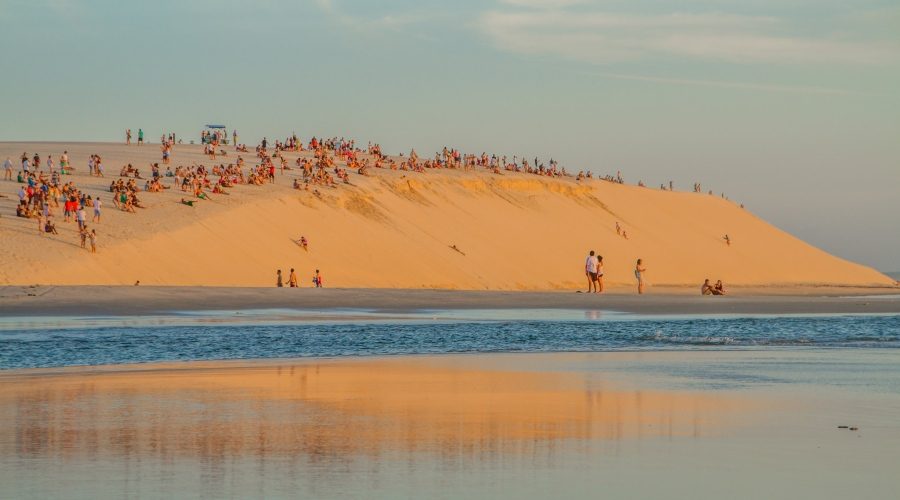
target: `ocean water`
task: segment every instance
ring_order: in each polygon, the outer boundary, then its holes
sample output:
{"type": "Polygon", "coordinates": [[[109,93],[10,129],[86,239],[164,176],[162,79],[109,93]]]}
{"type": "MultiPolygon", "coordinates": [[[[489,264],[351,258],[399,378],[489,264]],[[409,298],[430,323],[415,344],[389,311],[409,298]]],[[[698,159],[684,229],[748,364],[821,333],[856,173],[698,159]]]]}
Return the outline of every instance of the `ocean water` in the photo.
{"type": "Polygon", "coordinates": [[[291,311],[248,311],[244,313],[192,313],[140,320],[117,318],[67,318],[52,320],[8,319],[0,324],[0,369],[33,368],[199,360],[253,359],[470,353],[525,352],[573,352],[831,348],[897,349],[900,345],[900,315],[836,315],[735,317],[723,316],[671,317],[632,316],[596,311],[424,311],[400,315],[383,315],[354,311],[315,313],[291,311]]]}

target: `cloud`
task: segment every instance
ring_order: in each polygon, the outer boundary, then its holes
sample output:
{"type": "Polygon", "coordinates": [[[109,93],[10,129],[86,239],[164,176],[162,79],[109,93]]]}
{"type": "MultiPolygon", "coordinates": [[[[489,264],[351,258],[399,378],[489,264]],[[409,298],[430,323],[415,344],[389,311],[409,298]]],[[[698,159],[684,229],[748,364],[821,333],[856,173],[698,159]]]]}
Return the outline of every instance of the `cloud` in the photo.
{"type": "Polygon", "coordinates": [[[606,72],[593,72],[588,75],[604,78],[649,82],[653,83],[683,85],[711,87],[744,90],[786,93],[837,95],[873,95],[871,94],[844,89],[816,86],[794,85],[782,85],[751,82],[745,82],[676,78],[606,72]]]}
{"type": "Polygon", "coordinates": [[[655,15],[598,11],[585,2],[574,0],[502,0],[498,6],[480,15],[477,21],[477,28],[500,49],[523,54],[541,54],[594,63],[606,63],[646,59],[678,59],[742,63],[768,63],[789,64],[804,63],[876,64],[893,62],[899,59],[897,45],[791,35],[792,26],[789,22],[775,17],[736,15],[717,13],[678,13],[655,15]]]}

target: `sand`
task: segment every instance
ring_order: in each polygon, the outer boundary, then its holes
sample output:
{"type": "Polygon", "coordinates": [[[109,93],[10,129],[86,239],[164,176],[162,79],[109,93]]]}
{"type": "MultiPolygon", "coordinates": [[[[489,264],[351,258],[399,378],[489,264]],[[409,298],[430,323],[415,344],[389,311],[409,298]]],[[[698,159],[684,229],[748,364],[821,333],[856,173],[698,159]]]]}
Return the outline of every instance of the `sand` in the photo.
{"type": "MultiPolygon", "coordinates": [[[[58,214],[59,236],[40,235],[34,221],[14,217],[16,182],[0,182],[0,285],[130,285],[229,286],[274,286],[276,269],[297,268],[303,286],[309,286],[313,270],[321,268],[327,286],[365,288],[500,290],[573,290],[584,286],[583,261],[590,248],[604,255],[607,285],[632,286],[634,261],[643,257],[650,286],[699,286],[704,278],[721,279],[729,285],[784,287],[833,285],[893,288],[894,280],[870,268],[837,258],[772,226],[736,204],[716,196],[651,189],[596,180],[548,179],[527,174],[447,171],[430,171],[424,174],[376,170],[370,178],[351,173],[352,186],[321,188],[321,197],[289,188],[298,170],[277,177],[275,186],[240,186],[191,208],[177,202],[187,194],[175,189],[162,193],[141,193],[146,208],[133,215],[115,210],[107,188],[124,163],[132,163],[149,176],[149,163],[161,160],[159,145],[133,146],[93,143],[0,143],[0,161],[8,156],[15,162],[22,153],[59,156],[65,149],[79,174],[64,178],[105,201],[103,221],[93,226],[99,233],[99,253],[93,256],[80,248],[73,223],[63,224],[58,214]],[[103,155],[107,178],[87,177],[87,156],[93,152],[103,155]],[[302,234],[311,241],[308,253],[296,242],[302,234]],[[628,232],[628,240],[615,234],[616,221],[628,232]],[[730,247],[722,239],[726,233],[733,239],[730,247]]],[[[171,166],[214,163],[202,155],[201,146],[176,145],[171,166]]],[[[233,151],[215,163],[234,161],[237,156],[233,151]]],[[[251,153],[243,155],[250,164],[256,163],[251,153]]],[[[299,154],[286,153],[291,164],[299,154]]]]}
{"type": "Polygon", "coordinates": [[[181,311],[220,311],[282,309],[328,312],[340,309],[356,309],[387,313],[423,310],[498,309],[553,309],[595,311],[601,310],[643,314],[747,314],[900,313],[900,294],[887,289],[877,296],[865,288],[785,288],[779,296],[770,288],[737,289],[734,295],[722,297],[700,296],[695,288],[670,288],[639,296],[631,290],[600,294],[565,292],[418,290],[414,289],[308,289],[233,287],[163,287],[131,286],[17,287],[0,287],[0,317],[27,316],[123,316],[164,315],[181,311]]]}

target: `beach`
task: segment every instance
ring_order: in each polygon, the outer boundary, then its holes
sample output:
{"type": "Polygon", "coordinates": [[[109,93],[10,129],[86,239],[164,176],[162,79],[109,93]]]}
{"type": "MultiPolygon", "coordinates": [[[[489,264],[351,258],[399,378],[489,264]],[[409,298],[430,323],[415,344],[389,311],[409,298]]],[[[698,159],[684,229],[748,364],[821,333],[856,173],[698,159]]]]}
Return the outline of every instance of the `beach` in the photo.
{"type": "Polygon", "coordinates": [[[84,315],[133,316],[176,313],[180,311],[231,311],[251,309],[308,310],[324,311],[342,309],[389,312],[455,309],[539,309],[600,310],[645,314],[792,314],[900,313],[900,295],[895,290],[846,287],[772,288],[750,288],[725,297],[700,296],[695,288],[671,288],[641,296],[624,289],[603,294],[567,292],[529,292],[373,289],[293,289],[238,287],[178,287],[37,286],[33,287],[0,287],[0,316],[37,316],[84,315]]]}

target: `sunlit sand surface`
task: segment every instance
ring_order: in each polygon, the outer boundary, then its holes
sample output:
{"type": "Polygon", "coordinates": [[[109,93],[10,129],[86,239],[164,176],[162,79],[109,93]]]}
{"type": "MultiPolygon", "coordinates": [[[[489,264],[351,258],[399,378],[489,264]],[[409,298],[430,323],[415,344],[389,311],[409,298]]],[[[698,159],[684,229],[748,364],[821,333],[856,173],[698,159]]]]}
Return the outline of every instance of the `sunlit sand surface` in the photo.
{"type": "MultiPolygon", "coordinates": [[[[624,369],[650,359],[663,363],[685,358],[681,353],[633,354],[624,353],[422,357],[344,360],[189,363],[54,370],[29,370],[0,372],[0,491],[3,497],[218,496],[432,496],[461,496],[472,488],[515,497],[514,492],[540,496],[541,488],[565,484],[568,473],[598,466],[619,457],[604,474],[623,466],[626,477],[642,470],[632,460],[635,453],[651,450],[693,456],[699,446],[726,444],[724,453],[754,436],[754,429],[793,425],[789,419],[772,425],[772,415],[803,411],[804,403],[763,396],[754,391],[671,389],[624,369]],[[539,489],[520,491],[528,483],[539,489]],[[543,474],[547,482],[534,481],[543,474]]],[[[660,466],[658,455],[647,462],[648,474],[660,466]]]]}

